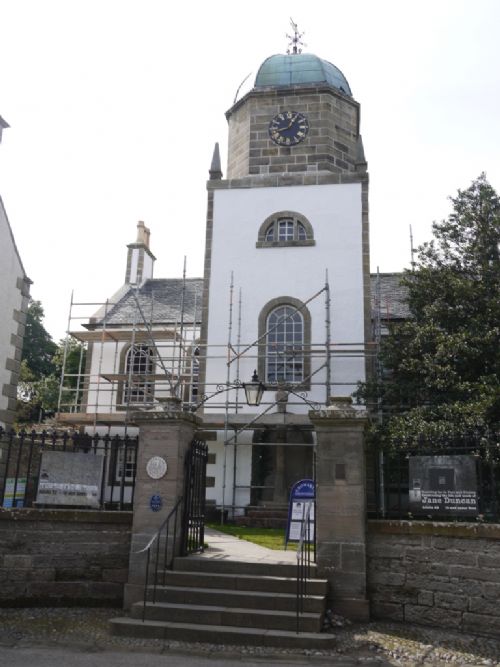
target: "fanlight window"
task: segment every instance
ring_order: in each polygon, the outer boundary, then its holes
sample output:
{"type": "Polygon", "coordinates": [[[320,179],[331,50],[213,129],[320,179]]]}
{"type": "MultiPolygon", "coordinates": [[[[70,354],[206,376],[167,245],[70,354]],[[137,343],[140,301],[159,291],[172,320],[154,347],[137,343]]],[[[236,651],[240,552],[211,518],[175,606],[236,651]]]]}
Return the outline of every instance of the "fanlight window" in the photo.
{"type": "Polygon", "coordinates": [[[302,314],[293,307],[288,305],[283,305],[272,310],[267,319],[266,382],[283,382],[298,383],[304,379],[304,322],[302,314]]]}
{"type": "Polygon", "coordinates": [[[264,247],[294,245],[314,245],[314,238],[312,226],[305,217],[297,213],[289,212],[282,212],[269,217],[261,226],[257,243],[257,247],[264,247]]]}
{"type": "Polygon", "coordinates": [[[124,403],[129,404],[142,404],[152,402],[154,393],[154,386],[153,377],[155,364],[154,363],[154,354],[152,349],[145,345],[133,345],[128,351],[126,357],[125,371],[127,379],[124,385],[124,403]]]}

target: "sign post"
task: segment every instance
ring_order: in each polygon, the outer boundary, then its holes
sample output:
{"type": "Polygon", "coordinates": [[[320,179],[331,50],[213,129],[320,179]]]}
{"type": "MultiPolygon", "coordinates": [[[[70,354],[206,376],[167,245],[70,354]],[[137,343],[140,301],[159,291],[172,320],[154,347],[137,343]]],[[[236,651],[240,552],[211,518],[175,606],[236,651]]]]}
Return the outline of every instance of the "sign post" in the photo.
{"type": "Polygon", "coordinates": [[[311,479],[304,479],[295,483],[292,488],[290,494],[288,516],[285,546],[285,550],[289,542],[299,542],[304,518],[307,514],[306,510],[306,506],[312,502],[312,506],[309,515],[309,526],[304,533],[309,536],[309,542],[314,544],[315,538],[315,482],[311,479]]]}

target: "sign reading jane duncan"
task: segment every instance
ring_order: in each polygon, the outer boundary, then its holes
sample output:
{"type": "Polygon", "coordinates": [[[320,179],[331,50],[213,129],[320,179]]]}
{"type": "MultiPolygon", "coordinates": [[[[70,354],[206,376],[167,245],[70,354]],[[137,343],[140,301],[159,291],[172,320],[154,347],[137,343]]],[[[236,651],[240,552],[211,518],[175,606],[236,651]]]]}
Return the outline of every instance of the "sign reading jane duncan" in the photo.
{"type": "Polygon", "coordinates": [[[104,457],[92,454],[49,451],[42,454],[40,473],[36,503],[50,505],[80,506],[100,508],[100,499],[104,457]]]}
{"type": "Polygon", "coordinates": [[[454,516],[477,515],[478,511],[477,494],[476,465],[474,457],[466,455],[446,455],[444,456],[417,456],[409,458],[409,511],[415,514],[428,514],[454,516]]]}

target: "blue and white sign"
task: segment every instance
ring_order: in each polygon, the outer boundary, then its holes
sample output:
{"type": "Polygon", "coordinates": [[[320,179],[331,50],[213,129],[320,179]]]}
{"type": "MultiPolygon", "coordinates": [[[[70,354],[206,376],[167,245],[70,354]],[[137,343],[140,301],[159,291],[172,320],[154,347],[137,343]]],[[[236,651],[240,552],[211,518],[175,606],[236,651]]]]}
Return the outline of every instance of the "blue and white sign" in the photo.
{"type": "Polygon", "coordinates": [[[289,504],[286,539],[286,543],[300,541],[300,537],[303,525],[307,517],[309,517],[309,525],[306,529],[306,538],[310,543],[314,543],[315,513],[315,480],[305,479],[295,483],[291,490],[289,504]]]}
{"type": "Polygon", "coordinates": [[[153,512],[157,512],[161,510],[162,506],[162,499],[160,495],[153,495],[150,500],[150,507],[153,512]]]}

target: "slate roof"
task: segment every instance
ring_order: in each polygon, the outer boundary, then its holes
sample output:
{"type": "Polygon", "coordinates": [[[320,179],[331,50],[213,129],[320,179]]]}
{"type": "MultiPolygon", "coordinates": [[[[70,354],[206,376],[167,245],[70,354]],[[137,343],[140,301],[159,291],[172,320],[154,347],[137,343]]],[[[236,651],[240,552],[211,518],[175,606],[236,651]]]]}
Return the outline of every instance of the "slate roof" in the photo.
{"type": "MultiPolygon", "coordinates": [[[[407,288],[399,284],[404,274],[400,273],[379,273],[378,278],[380,281],[380,308],[382,320],[407,319],[411,316],[406,302],[407,288]]],[[[371,274],[371,300],[372,318],[377,308],[376,300],[377,292],[377,274],[371,274]]]]}
{"type": "MultiPolygon", "coordinates": [[[[181,318],[181,310],[183,281],[180,277],[169,279],[149,279],[138,289],[138,297],[141,308],[148,323],[163,324],[179,322],[181,318]]],[[[407,290],[400,283],[403,273],[379,273],[381,304],[381,320],[407,319],[410,315],[405,299],[407,290]]],[[[131,286],[108,312],[106,319],[106,326],[121,326],[132,325],[135,317],[137,324],[141,323],[140,315],[133,316],[136,310],[136,303],[133,293],[136,289],[131,286]]],[[[199,278],[191,278],[185,280],[184,309],[184,320],[192,323],[196,307],[196,321],[201,322],[203,279],[199,278]]],[[[371,273],[371,293],[372,317],[375,312],[376,306],[376,297],[377,275],[371,273]]],[[[91,328],[102,323],[102,317],[86,327],[91,328]]]]}
{"type": "MultiPolygon", "coordinates": [[[[147,323],[162,324],[180,322],[181,318],[182,304],[183,281],[180,277],[170,279],[149,279],[138,290],[137,294],[139,303],[147,323]]],[[[106,326],[132,325],[135,317],[137,324],[141,324],[142,320],[140,314],[133,316],[137,309],[136,299],[134,297],[135,288],[131,286],[120,299],[108,312],[106,319],[106,326]]],[[[203,278],[192,278],[185,281],[184,305],[184,322],[192,322],[196,312],[196,320],[201,321],[203,278]]],[[[101,317],[95,324],[99,325],[103,321],[101,317]]]]}

